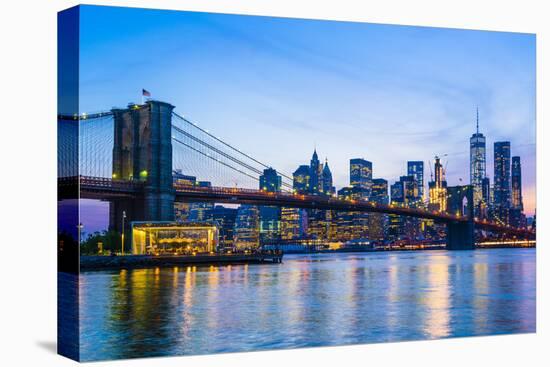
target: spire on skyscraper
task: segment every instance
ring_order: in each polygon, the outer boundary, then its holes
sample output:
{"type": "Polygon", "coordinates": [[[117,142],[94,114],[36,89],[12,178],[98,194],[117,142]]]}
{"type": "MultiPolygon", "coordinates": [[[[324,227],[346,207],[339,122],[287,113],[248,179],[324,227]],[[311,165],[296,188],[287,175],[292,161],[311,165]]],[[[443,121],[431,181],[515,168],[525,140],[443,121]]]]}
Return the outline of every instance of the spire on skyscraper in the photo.
{"type": "Polygon", "coordinates": [[[328,158],[325,159],[325,164],[323,170],[324,174],[325,173],[331,174],[330,167],[329,169],[328,162],[328,158]]]}
{"type": "Polygon", "coordinates": [[[312,160],[318,161],[316,160],[318,160],[318,156],[316,150],[316,146],[314,149],[313,157],[312,155],[312,160]]]}
{"type": "Polygon", "coordinates": [[[479,134],[479,110],[477,106],[476,107],[476,133],[479,134]]]}

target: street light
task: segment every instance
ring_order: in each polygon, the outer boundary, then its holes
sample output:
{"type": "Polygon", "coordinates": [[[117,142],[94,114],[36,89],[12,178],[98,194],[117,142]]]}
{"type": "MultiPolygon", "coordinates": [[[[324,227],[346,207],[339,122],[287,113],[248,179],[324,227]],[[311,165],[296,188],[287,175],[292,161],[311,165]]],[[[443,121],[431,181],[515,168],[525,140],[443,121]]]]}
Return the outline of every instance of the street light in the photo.
{"type": "Polygon", "coordinates": [[[121,255],[124,255],[124,235],[125,225],[126,213],[124,210],[122,213],[122,224],[121,245],[121,255]]]}

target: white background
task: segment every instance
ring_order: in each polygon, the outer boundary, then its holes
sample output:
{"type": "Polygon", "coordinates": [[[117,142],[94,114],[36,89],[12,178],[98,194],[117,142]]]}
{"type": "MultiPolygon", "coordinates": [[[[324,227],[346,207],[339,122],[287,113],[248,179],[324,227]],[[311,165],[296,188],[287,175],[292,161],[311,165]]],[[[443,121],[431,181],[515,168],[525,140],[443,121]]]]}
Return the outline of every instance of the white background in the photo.
{"type": "MultiPolygon", "coordinates": [[[[0,364],[4,366],[66,366],[74,363],[55,354],[56,326],[56,18],[56,11],[78,4],[74,1],[54,0],[31,1],[3,0],[0,12],[0,95],[1,99],[0,134],[0,364]]],[[[307,365],[332,366],[336,365],[477,366],[548,366],[550,362],[550,312],[548,292],[550,242],[546,228],[548,224],[548,147],[543,147],[543,140],[548,140],[548,129],[543,126],[550,107],[550,10],[545,9],[545,1],[442,0],[361,1],[341,0],[328,2],[297,0],[217,0],[131,0],[121,1],[92,1],[96,4],[118,5],[280,16],[496,30],[537,33],[537,155],[538,277],[537,334],[513,336],[481,337],[433,341],[398,343],[192,357],[175,357],[99,363],[93,365],[164,366],[186,365],[193,366],[276,366],[307,365]]]]}

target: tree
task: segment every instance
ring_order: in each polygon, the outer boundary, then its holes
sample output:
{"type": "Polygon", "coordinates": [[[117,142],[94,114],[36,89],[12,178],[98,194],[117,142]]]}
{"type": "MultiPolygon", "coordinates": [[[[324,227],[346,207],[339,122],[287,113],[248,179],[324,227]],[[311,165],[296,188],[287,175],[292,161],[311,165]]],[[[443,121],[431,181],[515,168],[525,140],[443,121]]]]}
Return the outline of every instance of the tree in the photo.
{"type": "Polygon", "coordinates": [[[80,250],[82,255],[91,255],[98,254],[99,247],[98,245],[101,241],[103,248],[103,252],[116,252],[120,251],[121,247],[121,237],[119,233],[115,231],[111,230],[109,231],[95,232],[87,237],[81,244],[80,250]]]}

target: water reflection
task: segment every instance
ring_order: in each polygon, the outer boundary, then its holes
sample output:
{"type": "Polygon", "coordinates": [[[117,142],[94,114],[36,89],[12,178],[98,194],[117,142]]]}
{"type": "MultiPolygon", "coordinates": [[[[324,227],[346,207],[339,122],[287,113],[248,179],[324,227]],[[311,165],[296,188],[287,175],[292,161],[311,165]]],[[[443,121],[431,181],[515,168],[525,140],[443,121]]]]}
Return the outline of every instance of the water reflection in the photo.
{"type": "Polygon", "coordinates": [[[189,266],[83,273],[80,281],[82,358],[88,360],[183,354],[194,354],[265,349],[438,338],[456,336],[527,332],[535,332],[535,252],[532,248],[465,252],[430,251],[424,252],[286,256],[283,264],[263,265],[240,265],[201,267],[189,266]]]}

